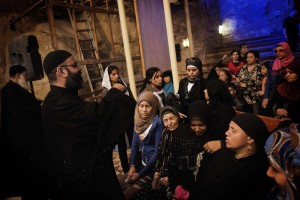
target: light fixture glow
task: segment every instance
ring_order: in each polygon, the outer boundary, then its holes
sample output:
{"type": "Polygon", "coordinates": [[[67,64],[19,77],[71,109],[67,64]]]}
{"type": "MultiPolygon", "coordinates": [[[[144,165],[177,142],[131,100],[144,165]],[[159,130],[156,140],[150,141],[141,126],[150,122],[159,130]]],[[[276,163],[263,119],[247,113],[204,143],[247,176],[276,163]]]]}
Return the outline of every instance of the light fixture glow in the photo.
{"type": "Polygon", "coordinates": [[[189,42],[188,38],[184,38],[186,39],[183,39],[182,44],[184,48],[188,48],[189,46],[189,42]]]}
{"type": "Polygon", "coordinates": [[[223,25],[219,25],[219,34],[222,34],[223,32],[223,25]]]}

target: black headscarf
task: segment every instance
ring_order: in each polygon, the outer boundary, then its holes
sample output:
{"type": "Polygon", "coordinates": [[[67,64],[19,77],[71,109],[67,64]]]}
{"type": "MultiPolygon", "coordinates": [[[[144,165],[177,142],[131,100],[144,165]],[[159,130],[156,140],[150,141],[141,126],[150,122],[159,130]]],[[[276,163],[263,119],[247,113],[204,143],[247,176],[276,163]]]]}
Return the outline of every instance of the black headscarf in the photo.
{"type": "Polygon", "coordinates": [[[210,127],[211,121],[211,113],[210,108],[205,101],[200,100],[196,100],[191,103],[190,104],[188,108],[188,118],[189,122],[194,119],[196,119],[200,120],[208,127],[210,127]]]}
{"type": "Polygon", "coordinates": [[[254,140],[257,147],[261,149],[262,148],[264,148],[265,143],[269,135],[268,129],[267,128],[264,122],[257,116],[253,114],[249,113],[245,113],[243,114],[237,115],[231,120],[234,122],[250,137],[254,140]]]}
{"type": "Polygon", "coordinates": [[[179,117],[179,115],[177,111],[174,107],[170,106],[166,106],[162,109],[161,114],[161,119],[163,119],[163,117],[166,113],[167,114],[171,113],[179,117]]]}
{"type": "Polygon", "coordinates": [[[222,81],[218,79],[214,79],[216,80],[210,80],[207,85],[207,90],[210,101],[210,105],[212,105],[212,108],[216,105],[223,103],[226,103],[230,105],[233,105],[233,100],[231,95],[226,84],[222,81]]]}

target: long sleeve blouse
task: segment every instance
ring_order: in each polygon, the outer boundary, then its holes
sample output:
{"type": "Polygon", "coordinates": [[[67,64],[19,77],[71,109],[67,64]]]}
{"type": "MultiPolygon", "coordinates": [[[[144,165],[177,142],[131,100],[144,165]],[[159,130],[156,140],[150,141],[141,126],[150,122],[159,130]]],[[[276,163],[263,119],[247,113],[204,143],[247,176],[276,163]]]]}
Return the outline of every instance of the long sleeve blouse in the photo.
{"type": "Polygon", "coordinates": [[[244,96],[245,99],[248,104],[255,104],[259,98],[257,95],[257,92],[261,90],[262,84],[262,80],[263,76],[261,73],[261,67],[258,65],[253,69],[250,71],[248,71],[248,68],[246,64],[240,71],[238,75],[237,76],[237,80],[238,78],[239,82],[244,83],[246,84],[246,88],[243,88],[243,92],[244,96]]]}

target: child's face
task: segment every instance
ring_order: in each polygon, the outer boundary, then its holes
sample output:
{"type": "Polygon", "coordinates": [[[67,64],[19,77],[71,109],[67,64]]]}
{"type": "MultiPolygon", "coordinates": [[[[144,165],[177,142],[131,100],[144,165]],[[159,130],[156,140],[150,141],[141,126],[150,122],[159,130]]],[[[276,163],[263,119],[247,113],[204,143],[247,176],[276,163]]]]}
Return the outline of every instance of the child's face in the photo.
{"type": "Polygon", "coordinates": [[[171,80],[170,76],[165,76],[167,77],[164,77],[163,81],[164,79],[164,83],[169,83],[171,80]]]}
{"type": "Polygon", "coordinates": [[[233,87],[228,87],[228,91],[229,90],[231,95],[234,95],[236,93],[236,89],[235,91],[233,87]]]}
{"type": "Polygon", "coordinates": [[[268,71],[269,70],[265,67],[267,66],[262,65],[261,73],[265,76],[267,75],[268,71]]]}

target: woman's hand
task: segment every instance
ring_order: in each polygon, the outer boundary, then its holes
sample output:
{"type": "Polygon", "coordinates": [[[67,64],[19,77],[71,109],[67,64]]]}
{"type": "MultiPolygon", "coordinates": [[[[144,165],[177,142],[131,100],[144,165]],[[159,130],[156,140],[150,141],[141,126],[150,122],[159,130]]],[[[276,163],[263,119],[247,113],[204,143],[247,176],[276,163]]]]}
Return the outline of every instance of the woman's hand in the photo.
{"type": "Polygon", "coordinates": [[[161,188],[160,182],[160,178],[156,177],[153,177],[152,184],[152,188],[153,190],[157,190],[157,189],[161,188]]]}
{"type": "Polygon", "coordinates": [[[139,178],[139,174],[137,173],[133,173],[132,176],[132,181],[134,182],[138,180],[139,178]]]}
{"type": "Polygon", "coordinates": [[[287,117],[288,115],[288,113],[286,109],[280,108],[279,109],[278,108],[276,112],[279,117],[287,117]]]}
{"type": "Polygon", "coordinates": [[[267,107],[268,103],[268,99],[266,98],[267,99],[263,99],[262,103],[262,107],[265,108],[267,107]]]}
{"type": "Polygon", "coordinates": [[[227,56],[227,54],[225,54],[224,56],[223,54],[222,60],[224,60],[227,56]]]}
{"type": "Polygon", "coordinates": [[[160,179],[160,185],[167,186],[168,186],[169,182],[168,181],[168,177],[164,177],[160,179]]]}
{"type": "Polygon", "coordinates": [[[128,173],[128,176],[132,176],[135,172],[136,174],[136,170],[135,166],[131,166],[128,173]]]}
{"type": "Polygon", "coordinates": [[[181,119],[186,118],[188,117],[184,114],[179,112],[178,111],[179,116],[181,119]]]}
{"type": "Polygon", "coordinates": [[[204,147],[207,152],[212,154],[221,149],[221,141],[219,140],[217,141],[210,141],[205,144],[204,147]]]}
{"type": "Polygon", "coordinates": [[[155,190],[160,188],[160,180],[161,174],[159,172],[155,172],[152,182],[152,189],[155,190]]]}

